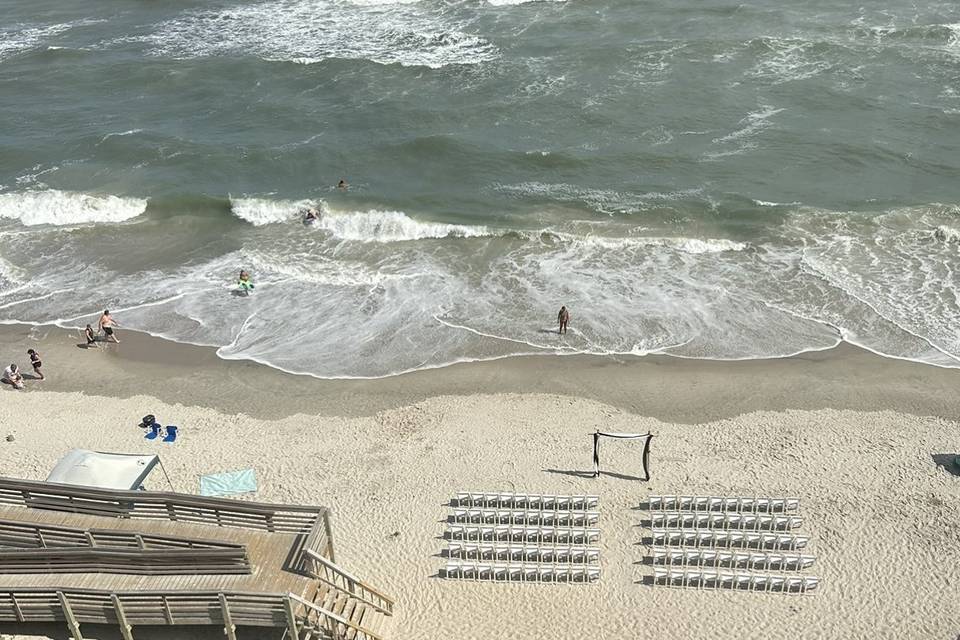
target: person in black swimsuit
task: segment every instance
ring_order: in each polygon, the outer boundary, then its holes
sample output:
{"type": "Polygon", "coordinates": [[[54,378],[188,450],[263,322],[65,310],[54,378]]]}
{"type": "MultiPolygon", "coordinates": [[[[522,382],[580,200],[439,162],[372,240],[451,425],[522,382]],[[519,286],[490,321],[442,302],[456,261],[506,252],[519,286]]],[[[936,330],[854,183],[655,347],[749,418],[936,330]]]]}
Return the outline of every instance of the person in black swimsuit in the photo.
{"type": "Polygon", "coordinates": [[[45,377],[41,370],[42,364],[40,354],[33,349],[28,349],[27,353],[30,359],[34,372],[38,376],[40,380],[44,380],[45,377]]]}
{"type": "Polygon", "coordinates": [[[113,328],[119,324],[111,317],[109,310],[104,310],[104,311],[99,321],[99,326],[108,341],[111,340],[119,345],[119,341],[116,336],[115,337],[113,328]]]}

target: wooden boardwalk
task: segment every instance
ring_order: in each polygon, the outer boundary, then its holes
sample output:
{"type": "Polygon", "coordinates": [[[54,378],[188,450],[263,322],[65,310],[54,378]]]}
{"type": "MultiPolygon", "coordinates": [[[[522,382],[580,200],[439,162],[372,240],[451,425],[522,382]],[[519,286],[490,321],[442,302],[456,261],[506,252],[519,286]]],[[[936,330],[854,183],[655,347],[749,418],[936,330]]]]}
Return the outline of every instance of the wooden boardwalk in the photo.
{"type": "Polygon", "coordinates": [[[134,625],[221,625],[228,640],[235,640],[238,625],[283,628],[289,640],[382,640],[381,629],[393,609],[393,600],[335,564],[328,509],[321,507],[264,504],[179,494],[109,490],[0,478],[0,622],[65,622],[75,640],[82,640],[81,623],[117,624],[125,640],[133,640],[134,625]]]}
{"type": "Polygon", "coordinates": [[[302,535],[154,520],[133,520],[15,507],[0,507],[0,519],[84,529],[109,529],[231,543],[245,546],[252,570],[250,575],[168,575],[152,576],[105,574],[0,574],[0,592],[25,587],[54,587],[58,589],[93,589],[113,591],[143,590],[152,591],[204,590],[292,593],[306,598],[316,580],[292,572],[290,564],[303,541],[302,535]]]}

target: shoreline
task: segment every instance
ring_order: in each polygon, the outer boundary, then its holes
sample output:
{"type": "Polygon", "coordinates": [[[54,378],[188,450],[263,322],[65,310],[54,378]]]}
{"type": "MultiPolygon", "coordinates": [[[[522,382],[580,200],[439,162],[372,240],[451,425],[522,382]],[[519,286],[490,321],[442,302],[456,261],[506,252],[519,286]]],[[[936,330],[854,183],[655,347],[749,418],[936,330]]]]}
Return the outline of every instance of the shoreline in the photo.
{"type": "MultiPolygon", "coordinates": [[[[70,448],[160,454],[165,474],[148,477],[147,488],[197,493],[201,475],[253,468],[258,489],[237,499],[329,506],[340,563],[397,600],[384,638],[541,638],[549,627],[558,640],[598,637],[726,639],[773,637],[863,638],[948,637],[960,616],[954,557],[960,544],[955,515],[960,507],[960,474],[947,466],[957,453],[958,371],[890,360],[851,347],[775,361],[710,362],[654,357],[625,361],[586,357],[527,357],[464,365],[372,381],[327,381],[286,374],[252,362],[220,360],[213,351],[129,332],[118,334],[123,343],[86,351],[76,332],[46,327],[0,328],[0,357],[24,362],[28,346],[41,351],[47,381],[28,380],[23,393],[0,387],[0,439],[0,469],[5,476],[42,480],[70,448]],[[647,496],[661,495],[792,496],[802,500],[802,528],[816,561],[804,574],[822,580],[815,594],[800,596],[650,586],[648,515],[637,507],[647,496]],[[591,585],[516,584],[441,578],[450,497],[463,490],[599,495],[601,580],[591,585]],[[640,452],[627,442],[604,446],[601,478],[592,477],[592,431],[654,434],[649,481],[638,481],[640,452]],[[181,428],[175,444],[145,440],[137,422],[147,412],[181,428]],[[636,611],[644,610],[644,625],[637,625],[636,611]]],[[[221,631],[162,628],[136,633],[161,640],[210,640],[221,631]]],[[[59,638],[60,627],[4,625],[0,629],[16,638],[59,638]]],[[[112,637],[113,629],[91,629],[90,637],[112,637]]]]}
{"type": "Polygon", "coordinates": [[[726,361],[689,359],[662,355],[632,356],[550,355],[510,356],[493,360],[462,363],[383,378],[361,379],[325,379],[290,373],[254,361],[222,359],[214,348],[180,343],[133,330],[120,329],[121,345],[100,342],[98,349],[85,349],[79,331],[48,325],[7,325],[0,327],[0,363],[17,362],[25,372],[30,372],[25,349],[34,347],[42,354],[47,381],[27,380],[27,393],[40,390],[84,393],[88,395],[124,398],[146,394],[165,402],[214,408],[225,413],[275,419],[300,413],[329,416],[362,416],[421,402],[432,397],[508,393],[512,394],[543,393],[598,401],[623,410],[669,422],[699,423],[760,411],[811,410],[820,409],[889,410],[921,416],[960,416],[960,400],[954,392],[960,384],[960,370],[885,357],[846,343],[827,350],[774,359],[726,361]]]}

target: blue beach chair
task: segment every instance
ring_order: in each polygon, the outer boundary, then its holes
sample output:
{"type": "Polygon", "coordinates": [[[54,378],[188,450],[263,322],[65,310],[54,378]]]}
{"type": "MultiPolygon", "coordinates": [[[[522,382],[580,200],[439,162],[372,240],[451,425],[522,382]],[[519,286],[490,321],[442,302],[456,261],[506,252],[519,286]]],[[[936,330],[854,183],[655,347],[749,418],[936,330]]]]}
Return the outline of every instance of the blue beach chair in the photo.
{"type": "Polygon", "coordinates": [[[147,439],[153,440],[157,438],[160,434],[161,426],[156,424],[154,424],[150,427],[150,431],[143,436],[147,439]]]}
{"type": "Polygon", "coordinates": [[[170,425],[166,426],[166,434],[162,441],[169,443],[175,442],[177,438],[178,427],[170,425]]]}

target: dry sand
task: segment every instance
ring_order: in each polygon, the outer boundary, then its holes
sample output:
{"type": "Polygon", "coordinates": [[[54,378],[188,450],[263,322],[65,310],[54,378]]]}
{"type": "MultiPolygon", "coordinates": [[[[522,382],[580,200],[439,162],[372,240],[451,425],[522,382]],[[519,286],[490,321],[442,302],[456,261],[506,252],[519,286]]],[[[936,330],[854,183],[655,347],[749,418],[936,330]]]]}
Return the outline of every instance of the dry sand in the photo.
{"type": "MultiPolygon", "coordinates": [[[[749,389],[740,388],[740,364],[728,363],[726,384],[708,366],[705,376],[715,397],[754,398],[747,406],[763,405],[764,393],[794,387],[798,409],[783,409],[773,392],[772,408],[738,414],[728,401],[698,422],[688,406],[704,369],[684,364],[686,377],[670,369],[678,388],[673,397],[664,389],[655,402],[661,419],[673,405],[681,421],[660,420],[608,397],[601,401],[569,395],[491,393],[482,375],[473,383],[476,393],[417,398],[419,381],[406,404],[400,391],[384,407],[374,401],[376,383],[351,388],[297,379],[283,392],[262,393],[260,414],[178,404],[135,377],[136,370],[179,381],[192,404],[216,406],[228,401],[236,363],[191,363],[192,369],[150,358],[144,361],[103,353],[62,350],[49,338],[40,347],[50,370],[46,387],[88,384],[88,391],[38,391],[42,383],[28,383],[28,392],[0,391],[0,474],[42,480],[62,454],[74,447],[127,452],[159,452],[177,490],[196,493],[200,474],[254,467],[260,484],[256,500],[320,504],[332,507],[338,562],[398,599],[388,639],[585,638],[957,638],[960,631],[960,478],[936,464],[934,456],[958,452],[960,439],[953,396],[945,398],[940,387],[959,381],[956,373],[885,361],[874,364],[912,372],[896,378],[863,370],[880,407],[905,397],[902,407],[866,412],[862,399],[834,379],[850,362],[819,363],[819,377],[808,360],[771,362],[749,389]],[[798,495],[816,563],[807,573],[823,578],[817,594],[804,596],[668,589],[641,584],[651,569],[642,563],[645,513],[635,509],[649,494],[798,495]],[[443,523],[451,495],[463,489],[599,494],[603,578],[595,585],[527,585],[465,582],[440,578],[443,523]],[[591,469],[591,431],[598,429],[654,433],[651,482],[581,475],[591,469]],[[136,423],[147,412],[182,428],[180,440],[171,446],[144,440],[136,423]],[[339,388],[341,406],[310,394],[339,388]],[[194,382],[207,390],[211,402],[197,403],[194,382]],[[821,377],[833,396],[810,389],[821,377]],[[66,380],[64,371],[86,371],[87,378],[66,380]],[[112,386],[122,387],[121,397],[106,397],[112,386]],[[303,411],[313,401],[324,410],[303,411]]],[[[604,447],[605,467],[627,475],[639,471],[636,447],[612,442],[604,447]]],[[[620,389],[620,364],[585,373],[599,389],[606,374],[611,389],[620,389]]],[[[530,366],[508,361],[494,364],[505,369],[530,366]]],[[[151,488],[163,488],[162,474],[153,474],[151,488]]],[[[434,373],[435,386],[444,391],[443,375],[434,373]]],[[[389,390],[403,387],[396,380],[383,382],[389,390]]],[[[95,626],[84,631],[98,638],[95,626]]]]}

